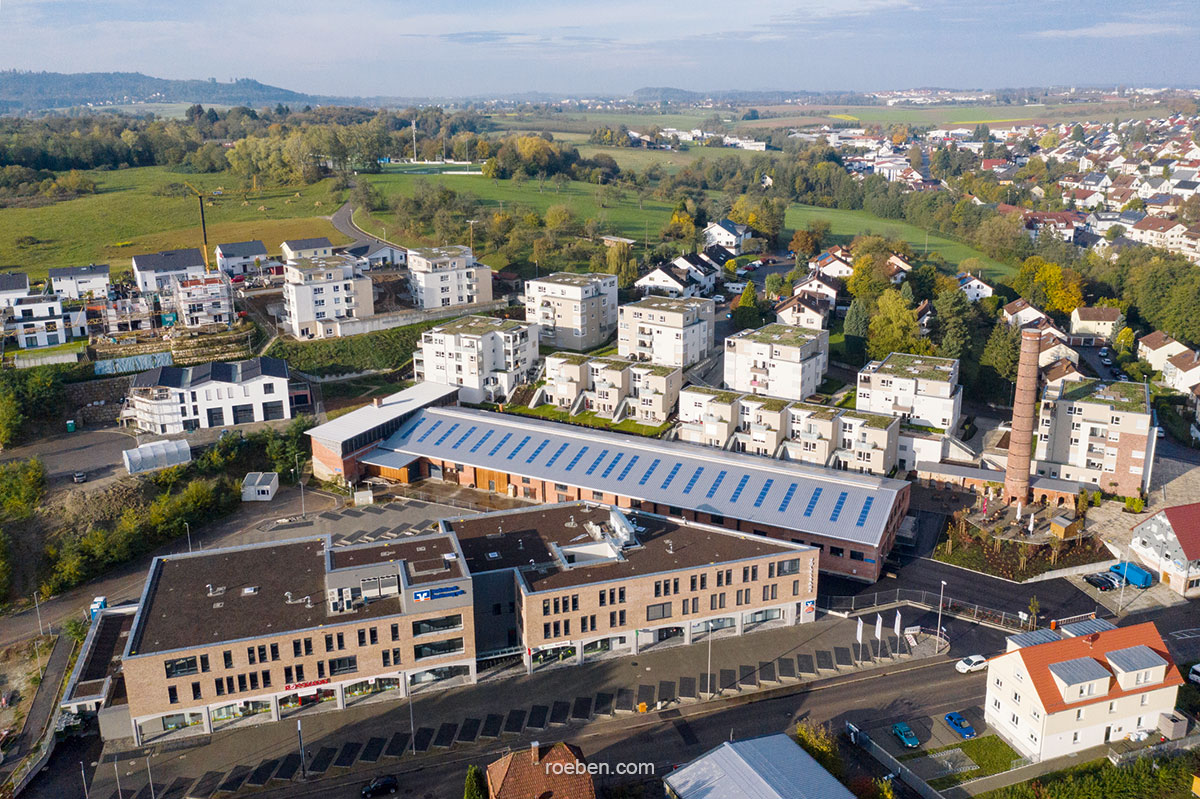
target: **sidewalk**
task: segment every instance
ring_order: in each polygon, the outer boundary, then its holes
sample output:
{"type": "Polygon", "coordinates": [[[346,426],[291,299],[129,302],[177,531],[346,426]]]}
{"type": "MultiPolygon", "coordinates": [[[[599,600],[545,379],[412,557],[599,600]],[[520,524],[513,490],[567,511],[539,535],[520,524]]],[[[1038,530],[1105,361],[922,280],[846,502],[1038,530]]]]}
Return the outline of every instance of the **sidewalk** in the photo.
{"type": "Polygon", "coordinates": [[[7,755],[2,772],[6,775],[18,766],[22,757],[34,749],[52,718],[57,705],[60,687],[67,676],[66,672],[75,644],[74,640],[65,635],[60,635],[56,638],[54,648],[49,652],[44,671],[20,734],[7,755]]]}
{"type": "MultiPolygon", "coordinates": [[[[400,699],[384,699],[302,717],[310,781],[321,775],[338,776],[361,771],[364,777],[385,758],[404,758],[415,765],[422,754],[440,751],[439,765],[450,748],[500,744],[528,735],[547,740],[577,734],[597,724],[632,724],[630,717],[656,718],[636,712],[640,704],[674,712],[707,703],[710,685],[719,696],[740,702],[769,691],[788,691],[819,680],[933,658],[933,640],[919,642],[916,653],[897,654],[897,641],[888,635],[859,647],[855,639],[857,620],[828,617],[811,624],[762,630],[739,637],[713,637],[710,671],[708,645],[656,646],[636,656],[617,657],[576,666],[549,667],[533,674],[416,695],[412,704],[400,699]]],[[[117,762],[121,770],[121,789],[130,796],[146,784],[144,757],[149,754],[157,791],[167,787],[203,795],[210,784],[227,791],[285,783],[300,778],[296,725],[289,720],[216,733],[205,744],[172,751],[171,742],[130,753],[131,741],[107,743],[91,794],[106,798],[116,790],[111,762],[117,762]]]]}

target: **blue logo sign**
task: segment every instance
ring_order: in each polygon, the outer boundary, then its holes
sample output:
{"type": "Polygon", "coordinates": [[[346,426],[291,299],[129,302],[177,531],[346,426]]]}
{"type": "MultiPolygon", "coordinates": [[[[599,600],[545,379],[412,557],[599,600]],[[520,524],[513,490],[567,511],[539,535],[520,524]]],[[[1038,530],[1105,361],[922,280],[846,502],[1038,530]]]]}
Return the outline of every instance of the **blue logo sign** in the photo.
{"type": "Polygon", "coordinates": [[[414,592],[414,601],[419,602],[445,598],[450,598],[464,595],[466,592],[458,586],[450,586],[438,588],[420,590],[414,592]]]}

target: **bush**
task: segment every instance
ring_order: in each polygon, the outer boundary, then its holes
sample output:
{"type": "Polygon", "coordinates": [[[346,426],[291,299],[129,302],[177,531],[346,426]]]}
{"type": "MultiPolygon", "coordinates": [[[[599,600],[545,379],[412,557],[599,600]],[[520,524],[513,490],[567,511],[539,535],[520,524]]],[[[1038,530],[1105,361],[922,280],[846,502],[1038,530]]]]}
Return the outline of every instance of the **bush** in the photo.
{"type": "Polygon", "coordinates": [[[794,735],[796,742],[823,768],[839,780],[843,777],[845,769],[841,754],[838,747],[836,737],[828,725],[818,724],[805,719],[797,723],[794,735]]]}
{"type": "Polygon", "coordinates": [[[1140,513],[1144,510],[1145,504],[1145,500],[1139,496],[1125,497],[1125,506],[1126,510],[1135,513],[1140,513]]]}

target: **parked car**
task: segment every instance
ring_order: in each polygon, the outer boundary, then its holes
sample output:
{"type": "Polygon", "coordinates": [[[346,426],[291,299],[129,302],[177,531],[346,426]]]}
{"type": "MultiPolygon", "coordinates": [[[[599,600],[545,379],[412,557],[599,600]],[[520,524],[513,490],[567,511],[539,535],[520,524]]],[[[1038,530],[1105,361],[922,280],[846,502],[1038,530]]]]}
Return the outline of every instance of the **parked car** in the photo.
{"type": "Polygon", "coordinates": [[[1160,428],[1156,428],[1156,436],[1160,439],[1165,437],[1165,433],[1163,428],[1159,427],[1160,428]]]}
{"type": "Polygon", "coordinates": [[[1110,358],[1106,357],[1101,357],[1101,363],[1106,366],[1112,366],[1112,362],[1110,358]]]}
{"type": "Polygon", "coordinates": [[[1192,666],[1188,675],[1188,681],[1195,683],[1200,684],[1200,663],[1199,663],[1192,666]]]}
{"type": "Polygon", "coordinates": [[[944,720],[951,729],[963,739],[970,739],[976,737],[976,733],[972,726],[960,712],[951,712],[944,715],[944,720]]]}
{"type": "Polygon", "coordinates": [[[387,775],[375,778],[361,788],[361,796],[365,798],[368,797],[375,797],[397,793],[399,786],[396,776],[387,775]]]}
{"type": "Polygon", "coordinates": [[[1084,577],[1085,582],[1102,592],[1107,592],[1119,587],[1116,581],[1112,579],[1115,575],[1109,572],[1100,572],[1102,573],[1089,574],[1084,577]]]}
{"type": "Polygon", "coordinates": [[[1106,357],[1110,354],[1107,347],[1101,347],[1098,354],[1102,357],[1106,357]]]}
{"type": "Polygon", "coordinates": [[[1149,588],[1153,582],[1153,576],[1150,572],[1135,564],[1127,562],[1121,562],[1110,567],[1110,571],[1123,578],[1131,585],[1141,589],[1149,588]]]}
{"type": "Polygon", "coordinates": [[[980,655],[970,655],[962,659],[955,664],[956,671],[963,674],[975,672],[985,669],[987,665],[987,659],[980,655]]]}
{"type": "Polygon", "coordinates": [[[919,745],[919,741],[916,735],[908,724],[904,722],[899,722],[892,725],[891,732],[905,748],[917,748],[919,745]]]}
{"type": "Polygon", "coordinates": [[[712,298],[716,304],[720,305],[725,303],[727,299],[724,294],[716,294],[712,298]]]}
{"type": "Polygon", "coordinates": [[[87,482],[88,478],[87,474],[84,472],[74,472],[72,476],[73,483],[80,484],[87,482]]]}

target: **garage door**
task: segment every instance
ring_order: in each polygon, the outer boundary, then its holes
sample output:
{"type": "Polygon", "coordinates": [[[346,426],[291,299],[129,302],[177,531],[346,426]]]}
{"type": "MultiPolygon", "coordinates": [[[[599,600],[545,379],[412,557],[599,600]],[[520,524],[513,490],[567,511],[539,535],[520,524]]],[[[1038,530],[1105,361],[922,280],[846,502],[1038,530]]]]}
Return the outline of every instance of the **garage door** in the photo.
{"type": "Polygon", "coordinates": [[[254,409],[253,405],[248,404],[246,405],[238,405],[233,407],[233,424],[244,424],[254,422],[254,409]]]}
{"type": "Polygon", "coordinates": [[[224,416],[222,408],[211,408],[207,410],[208,424],[209,427],[219,427],[224,425],[224,416]]]}
{"type": "Polygon", "coordinates": [[[283,401],[264,402],[262,407],[264,420],[277,420],[284,419],[283,401]]]}

